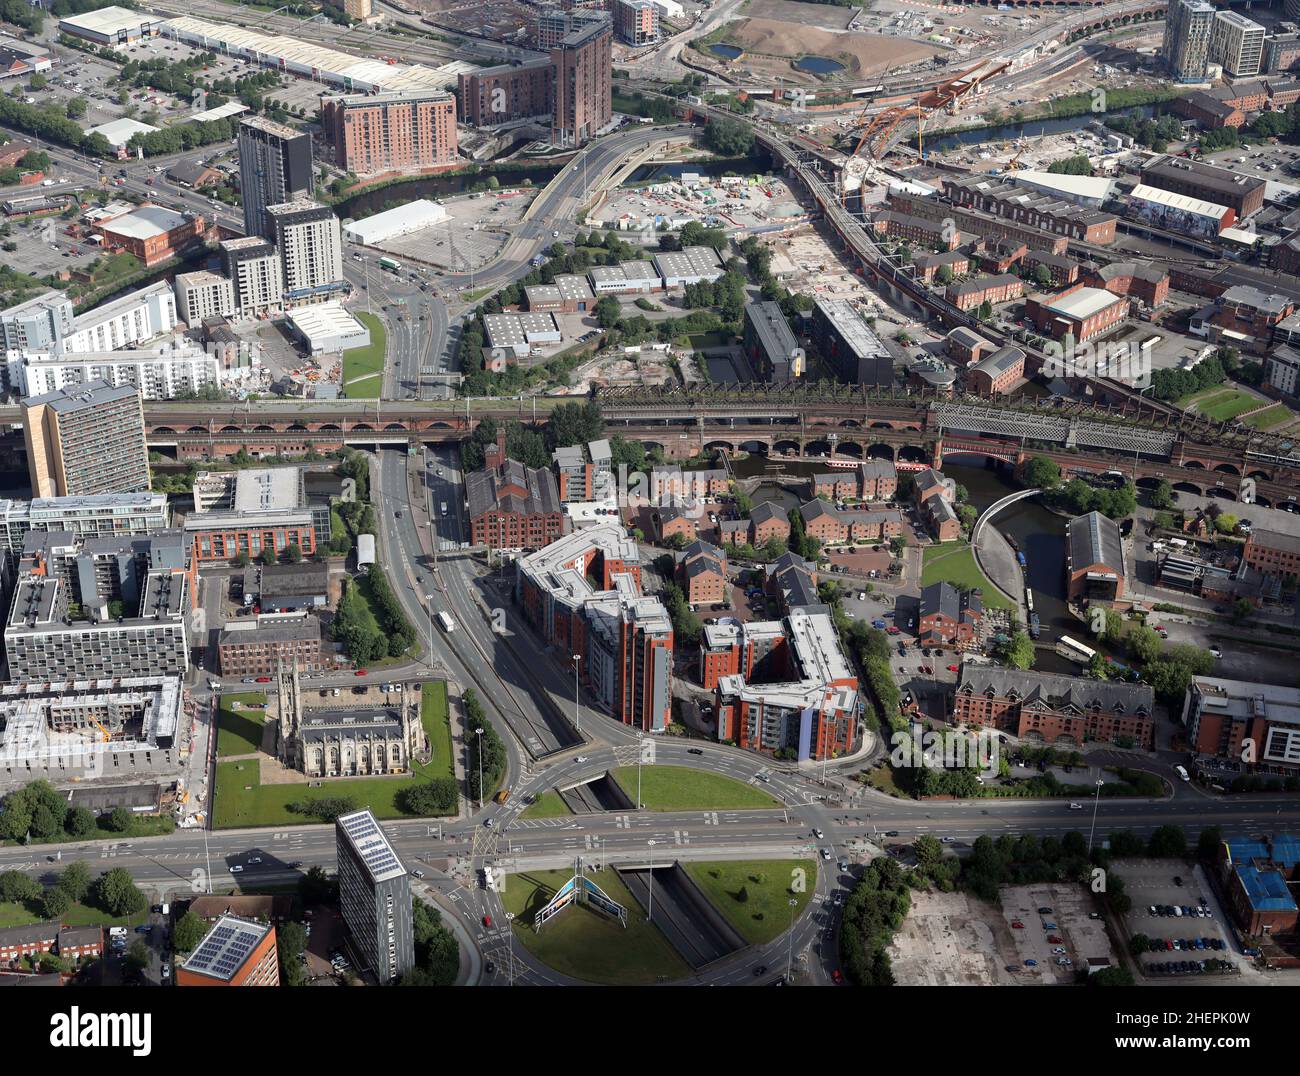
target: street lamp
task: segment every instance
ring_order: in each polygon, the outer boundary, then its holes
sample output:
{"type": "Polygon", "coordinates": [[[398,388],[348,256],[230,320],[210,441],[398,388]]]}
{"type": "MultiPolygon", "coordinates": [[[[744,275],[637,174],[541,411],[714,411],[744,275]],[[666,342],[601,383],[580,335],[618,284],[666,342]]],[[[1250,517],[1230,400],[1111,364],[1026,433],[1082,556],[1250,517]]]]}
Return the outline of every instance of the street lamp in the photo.
{"type": "Polygon", "coordinates": [[[434,595],[430,594],[424,596],[426,601],[429,621],[429,640],[428,663],[431,672],[433,667],[433,655],[435,630],[434,627],[434,618],[435,616],[433,607],[434,595]]]}
{"type": "Polygon", "coordinates": [[[637,754],[637,793],[636,806],[639,811],[642,807],[642,801],[641,768],[642,763],[643,751],[642,743],[644,735],[643,730],[636,730],[638,756],[637,754]]]}
{"type": "Polygon", "coordinates": [[[513,956],[513,921],[516,917],[516,913],[506,911],[508,946],[508,971],[509,985],[513,986],[514,977],[513,956]]]}
{"type": "Polygon", "coordinates": [[[483,804],[482,795],[483,791],[481,738],[484,731],[483,727],[477,727],[475,731],[477,738],[477,747],[479,776],[478,797],[479,808],[482,809],[483,804]]]}
{"type": "Polygon", "coordinates": [[[653,922],[653,849],[656,843],[653,839],[647,841],[650,851],[649,880],[649,895],[648,922],[653,922]]]}
{"type": "Polygon", "coordinates": [[[1096,782],[1096,791],[1094,801],[1094,809],[1088,845],[1089,854],[1091,854],[1093,844],[1098,804],[1099,806],[1100,790],[1105,782],[1099,778],[1096,782]]]}
{"type": "Polygon", "coordinates": [[[788,934],[788,950],[786,980],[788,985],[792,975],[793,926],[795,910],[798,904],[797,899],[791,898],[788,902],[790,909],[790,928],[788,934]]]}
{"type": "Polygon", "coordinates": [[[580,654],[573,654],[575,681],[575,729],[581,732],[579,701],[579,677],[580,663],[582,659],[580,654]]]}

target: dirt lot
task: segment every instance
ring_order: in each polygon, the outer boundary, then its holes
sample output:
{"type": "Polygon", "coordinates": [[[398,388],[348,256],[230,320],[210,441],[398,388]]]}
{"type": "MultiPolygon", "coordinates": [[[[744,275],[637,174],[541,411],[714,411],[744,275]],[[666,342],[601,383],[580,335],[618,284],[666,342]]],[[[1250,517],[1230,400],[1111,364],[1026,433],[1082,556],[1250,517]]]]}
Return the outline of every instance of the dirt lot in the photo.
{"type": "Polygon", "coordinates": [[[1006,967],[1016,962],[1016,951],[1012,932],[994,907],[963,894],[912,891],[912,909],[888,952],[899,985],[962,986],[1015,985],[1038,982],[1037,977],[1021,972],[1007,972],[1006,967]]]}
{"type": "Polygon", "coordinates": [[[1087,960],[1105,958],[1114,963],[1118,962],[1102,919],[1090,919],[1090,913],[1100,912],[1100,906],[1082,885],[1065,883],[1006,887],[1002,891],[1002,906],[1008,925],[1019,921],[1024,927],[1011,929],[1022,974],[1031,975],[1041,982],[1072,983],[1074,970],[1086,966],[1087,960]],[[1063,958],[1074,961],[1071,966],[1059,966],[1056,961],[1063,958]],[[1035,968],[1024,967],[1027,959],[1038,960],[1035,968]],[[1051,908],[1051,913],[1037,913],[1039,907],[1051,908]],[[1045,923],[1055,923],[1055,930],[1046,929],[1045,923]],[[1053,952],[1057,948],[1067,949],[1064,955],[1053,952]],[[1063,939],[1060,943],[1050,942],[1051,936],[1063,939]]]}
{"type": "Polygon", "coordinates": [[[928,58],[941,50],[927,44],[900,38],[866,34],[835,33],[812,26],[765,18],[744,18],[729,26],[726,41],[747,50],[739,62],[754,70],[756,74],[769,73],[791,74],[791,68],[786,61],[809,55],[825,56],[845,64],[846,69],[841,75],[869,74],[903,66],[928,58]]]}
{"type": "Polygon", "coordinates": [[[829,30],[846,31],[854,21],[853,9],[829,5],[797,2],[793,0],[751,0],[744,9],[747,15],[754,19],[775,20],[805,26],[819,27],[829,30]]]}

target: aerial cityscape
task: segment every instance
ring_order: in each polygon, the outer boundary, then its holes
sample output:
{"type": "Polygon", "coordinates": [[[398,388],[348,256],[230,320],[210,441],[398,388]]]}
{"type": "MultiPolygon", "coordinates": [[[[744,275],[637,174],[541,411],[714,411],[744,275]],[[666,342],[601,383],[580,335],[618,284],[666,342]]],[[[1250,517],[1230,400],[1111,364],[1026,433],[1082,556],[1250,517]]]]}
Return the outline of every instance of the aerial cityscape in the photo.
{"type": "Polygon", "coordinates": [[[0,0],[0,986],[740,986],[1263,987],[1300,981],[1300,0],[934,0],[496,0],[472,6],[441,0],[0,0]]]}

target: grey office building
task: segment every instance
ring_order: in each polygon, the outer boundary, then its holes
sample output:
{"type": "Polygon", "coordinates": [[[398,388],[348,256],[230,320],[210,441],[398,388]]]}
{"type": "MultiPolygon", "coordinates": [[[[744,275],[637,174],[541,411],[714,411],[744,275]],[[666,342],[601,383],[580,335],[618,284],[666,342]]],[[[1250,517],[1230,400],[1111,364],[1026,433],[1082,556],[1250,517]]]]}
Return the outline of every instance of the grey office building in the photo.
{"type": "Polygon", "coordinates": [[[260,235],[267,238],[275,238],[264,211],[267,206],[285,203],[309,196],[313,189],[312,150],[310,135],[265,118],[255,117],[241,121],[238,137],[241,195],[246,236],[260,235]]]}
{"type": "Polygon", "coordinates": [[[337,817],[336,834],[340,909],[364,968],[372,972],[381,984],[391,983],[414,966],[412,900],[408,873],[369,809],[364,809],[337,817]]]}
{"type": "Polygon", "coordinates": [[[821,357],[847,383],[887,388],[893,384],[893,360],[889,351],[864,318],[847,300],[837,299],[816,301],[811,314],[811,337],[821,357]]]}
{"type": "Polygon", "coordinates": [[[785,383],[799,378],[804,373],[804,356],[779,304],[773,301],[763,301],[745,305],[743,343],[745,354],[761,381],[773,383],[785,383]]]}
{"type": "Polygon", "coordinates": [[[1174,81],[1185,83],[1198,83],[1207,81],[1210,46],[1217,9],[1214,4],[1201,0],[1169,0],[1161,54],[1174,81]]]}

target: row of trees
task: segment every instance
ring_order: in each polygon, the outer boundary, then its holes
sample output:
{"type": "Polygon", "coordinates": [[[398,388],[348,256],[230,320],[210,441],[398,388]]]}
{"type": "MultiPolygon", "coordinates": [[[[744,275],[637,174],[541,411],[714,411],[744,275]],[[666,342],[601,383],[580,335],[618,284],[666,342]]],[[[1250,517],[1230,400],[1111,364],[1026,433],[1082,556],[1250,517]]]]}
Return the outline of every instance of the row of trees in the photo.
{"type": "Polygon", "coordinates": [[[507,762],[507,755],[505,745],[486,713],[474,689],[465,689],[462,700],[465,711],[465,734],[467,741],[467,772],[471,790],[477,790],[476,798],[481,802],[494,792],[504,778],[507,762]]]}
{"type": "Polygon", "coordinates": [[[413,926],[415,965],[398,980],[400,986],[450,986],[454,984],[459,970],[459,947],[454,935],[443,925],[440,911],[418,899],[413,897],[413,926]]]}
{"type": "Polygon", "coordinates": [[[415,633],[393,592],[384,572],[378,565],[372,565],[363,582],[352,580],[346,582],[332,628],[334,639],[343,643],[345,650],[354,662],[361,664],[387,657],[400,657],[414,644],[415,633]]]}
{"type": "Polygon", "coordinates": [[[129,833],[135,824],[135,817],[129,809],[121,806],[99,818],[85,807],[69,805],[65,796],[44,780],[36,780],[4,796],[0,803],[0,840],[22,841],[27,840],[42,843],[95,837],[101,829],[108,833],[129,833]]]}
{"type": "Polygon", "coordinates": [[[680,587],[674,581],[664,584],[659,596],[672,621],[675,648],[679,643],[684,648],[693,648],[698,645],[703,626],[700,620],[690,608],[680,587]]]}
{"type": "Polygon", "coordinates": [[[66,914],[73,904],[86,903],[118,919],[142,913],[147,906],[147,898],[136,886],[129,871],[123,868],[114,868],[93,879],[89,866],[83,861],[76,861],[61,870],[51,885],[46,886],[23,872],[11,871],[0,873],[0,903],[18,903],[46,919],[57,919],[66,914]]]}

